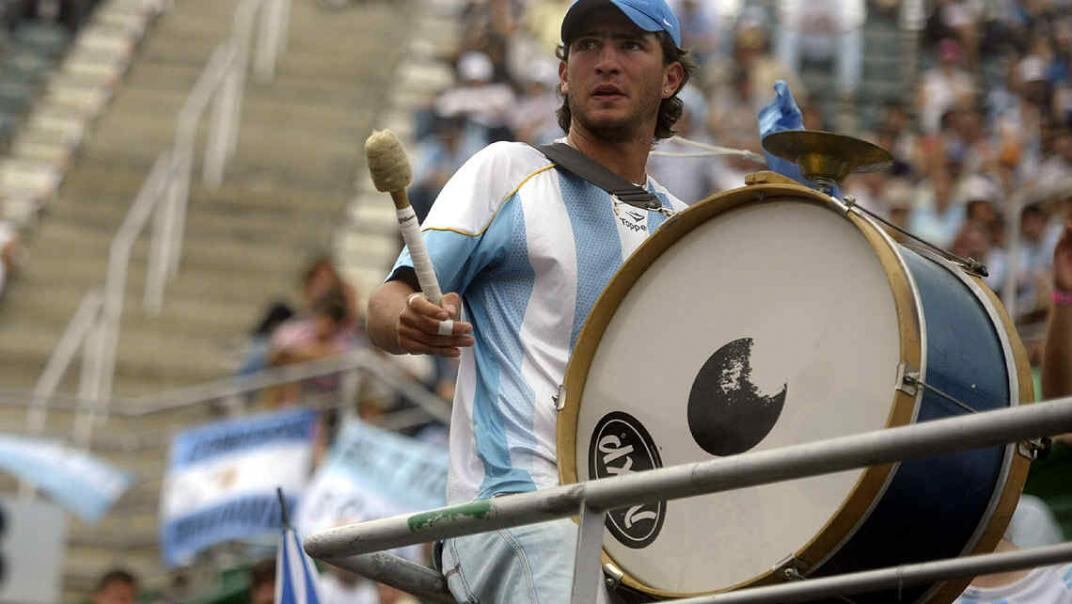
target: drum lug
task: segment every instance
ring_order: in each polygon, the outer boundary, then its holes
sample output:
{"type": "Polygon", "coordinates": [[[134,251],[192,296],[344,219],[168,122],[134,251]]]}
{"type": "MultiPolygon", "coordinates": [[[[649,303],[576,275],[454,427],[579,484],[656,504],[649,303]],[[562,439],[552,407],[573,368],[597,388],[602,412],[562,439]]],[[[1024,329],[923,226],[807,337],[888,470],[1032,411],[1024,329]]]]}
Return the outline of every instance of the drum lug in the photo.
{"type": "Polygon", "coordinates": [[[775,565],[774,570],[777,577],[784,581],[795,581],[804,579],[808,570],[808,565],[803,561],[794,556],[790,555],[775,565]]]}
{"type": "Polygon", "coordinates": [[[918,392],[918,387],[920,375],[919,371],[914,369],[908,363],[900,363],[897,368],[896,389],[910,396],[916,396],[918,392]]]}
{"type": "Polygon", "coordinates": [[[1048,437],[1042,437],[1044,438],[1026,440],[1017,443],[1017,450],[1018,454],[1031,461],[1046,457],[1049,453],[1052,446],[1052,440],[1048,437]]]}
{"type": "Polygon", "coordinates": [[[621,583],[625,573],[615,564],[607,562],[603,564],[602,571],[603,569],[605,583],[609,589],[616,589],[621,583]]]}
{"type": "Polygon", "coordinates": [[[556,412],[560,411],[564,408],[566,397],[566,390],[564,384],[559,386],[556,394],[552,395],[552,399],[554,406],[556,412]]]}

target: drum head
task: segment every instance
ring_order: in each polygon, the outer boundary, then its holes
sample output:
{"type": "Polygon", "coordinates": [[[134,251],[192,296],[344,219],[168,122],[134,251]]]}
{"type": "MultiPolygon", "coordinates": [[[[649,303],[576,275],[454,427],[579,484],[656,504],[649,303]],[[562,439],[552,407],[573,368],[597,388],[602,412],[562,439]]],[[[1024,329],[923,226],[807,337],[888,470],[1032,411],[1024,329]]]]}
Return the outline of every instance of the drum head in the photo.
{"type": "MultiPolygon", "coordinates": [[[[612,284],[596,306],[577,345],[566,382],[567,406],[559,420],[560,449],[572,446],[576,475],[563,471],[565,481],[611,476],[625,472],[706,460],[879,429],[912,416],[912,400],[895,392],[904,339],[896,292],[880,255],[874,234],[832,210],[831,202],[812,194],[740,201],[747,194],[737,191],[727,209],[714,212],[697,205],[671,222],[698,222],[694,226],[665,229],[647,242],[663,248],[654,259],[641,248],[615,277],[632,283],[626,288],[612,284]],[[697,221],[689,213],[706,211],[712,217],[697,221]],[[672,243],[654,241],[661,236],[675,238],[672,243]]],[[[860,470],[679,500],[609,514],[605,552],[639,588],[652,593],[682,595],[724,590],[768,579],[772,570],[810,544],[838,517],[843,535],[852,529],[845,517],[866,515],[868,502],[855,494],[868,471],[860,470]]],[[[881,490],[884,477],[871,475],[872,491],[881,490]]]]}

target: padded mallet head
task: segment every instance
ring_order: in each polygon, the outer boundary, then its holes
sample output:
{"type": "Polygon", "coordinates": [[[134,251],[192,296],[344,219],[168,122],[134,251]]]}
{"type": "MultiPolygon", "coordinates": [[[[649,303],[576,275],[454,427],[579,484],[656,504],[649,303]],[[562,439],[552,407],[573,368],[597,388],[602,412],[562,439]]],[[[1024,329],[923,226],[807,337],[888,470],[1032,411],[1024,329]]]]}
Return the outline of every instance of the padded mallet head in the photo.
{"type": "Polygon", "coordinates": [[[365,150],[369,170],[376,189],[382,192],[405,191],[412,179],[411,170],[407,154],[401,143],[391,130],[373,131],[366,141],[365,150]]]}

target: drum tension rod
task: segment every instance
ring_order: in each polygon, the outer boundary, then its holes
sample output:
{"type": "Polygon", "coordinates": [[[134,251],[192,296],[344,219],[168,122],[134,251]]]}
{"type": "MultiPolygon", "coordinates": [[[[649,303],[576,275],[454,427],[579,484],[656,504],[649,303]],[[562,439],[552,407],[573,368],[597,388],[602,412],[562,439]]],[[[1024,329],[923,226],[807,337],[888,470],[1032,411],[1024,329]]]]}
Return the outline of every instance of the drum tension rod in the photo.
{"type": "MultiPolygon", "coordinates": [[[[907,365],[902,364],[899,368],[899,382],[908,388],[898,387],[910,395],[915,395],[917,386],[933,393],[972,414],[979,413],[978,410],[942,390],[919,379],[919,373],[908,369],[907,365]]],[[[1032,460],[1047,456],[1053,442],[1048,436],[1037,439],[1029,439],[1019,443],[1018,452],[1028,458],[1032,460]]]]}
{"type": "MultiPolygon", "coordinates": [[[[797,558],[791,556],[775,566],[777,568],[785,566],[781,573],[782,578],[789,582],[807,581],[807,578],[801,572],[798,567],[803,567],[803,563],[797,558]]],[[[840,595],[833,595],[832,597],[847,604],[857,604],[854,600],[846,596],[840,595]]]]}
{"type": "Polygon", "coordinates": [[[990,275],[986,265],[972,258],[958,255],[917,236],[871,211],[857,204],[855,198],[851,196],[844,196],[843,201],[849,211],[858,211],[879,222],[888,228],[909,238],[946,259],[959,265],[967,271],[980,277],[986,277],[990,275]]]}

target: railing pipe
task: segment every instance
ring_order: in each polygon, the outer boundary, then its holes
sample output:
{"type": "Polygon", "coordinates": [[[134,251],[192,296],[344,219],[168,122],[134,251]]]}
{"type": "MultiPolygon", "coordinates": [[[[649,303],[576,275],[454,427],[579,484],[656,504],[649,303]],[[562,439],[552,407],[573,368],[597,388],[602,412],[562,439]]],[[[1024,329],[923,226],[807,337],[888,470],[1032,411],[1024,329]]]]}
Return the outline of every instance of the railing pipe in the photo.
{"type": "Polygon", "coordinates": [[[228,157],[232,157],[236,153],[239,139],[242,108],[246,78],[249,69],[253,27],[257,9],[262,6],[262,0],[244,0],[235,11],[233,28],[237,54],[234,73],[239,94],[234,97],[232,108],[232,121],[236,126],[229,141],[229,152],[228,157]]]}
{"type": "Polygon", "coordinates": [[[86,293],[53,352],[50,356],[42,373],[36,382],[27,415],[26,430],[28,435],[37,435],[43,432],[47,418],[49,400],[55,393],[68,367],[88,334],[93,328],[100,311],[102,303],[101,291],[95,288],[86,293]]]}
{"type": "MultiPolygon", "coordinates": [[[[85,294],[56,347],[51,354],[41,375],[36,382],[29,405],[26,421],[26,434],[33,436],[42,434],[47,421],[49,400],[54,394],[71,362],[96,324],[102,303],[102,297],[99,289],[93,289],[85,294]]],[[[20,481],[19,490],[20,497],[24,499],[33,499],[35,492],[34,487],[28,482],[20,481]]]]}
{"type": "Polygon", "coordinates": [[[213,88],[214,96],[211,102],[212,109],[211,124],[203,160],[202,178],[205,185],[214,189],[222,184],[224,172],[229,153],[231,133],[235,116],[233,112],[234,96],[236,94],[234,74],[238,53],[236,40],[231,39],[225,45],[226,49],[223,65],[213,88]]]}
{"type": "Polygon", "coordinates": [[[378,553],[333,560],[328,563],[334,566],[359,574],[371,580],[383,582],[416,596],[422,601],[446,604],[455,604],[456,600],[448,595],[445,579],[437,572],[397,556],[385,553],[378,553]]]}
{"type": "Polygon", "coordinates": [[[1072,543],[1062,543],[1056,545],[1016,551],[970,556],[959,558],[905,565],[877,570],[852,573],[823,578],[806,579],[791,583],[766,587],[759,587],[715,595],[676,600],[679,604],[788,604],[840,597],[886,589],[896,589],[902,587],[1025,569],[1072,561],[1072,543]]]}
{"type": "Polygon", "coordinates": [[[94,344],[98,365],[96,378],[87,398],[96,401],[91,408],[91,416],[95,416],[100,406],[110,399],[116,361],[116,352],[130,257],[134,243],[150,217],[159,197],[160,180],[164,176],[168,163],[166,154],[162,154],[156,161],[110,246],[107,273],[104,290],[104,296],[99,325],[94,344]]]}
{"type": "Polygon", "coordinates": [[[340,527],[315,534],[306,541],[306,550],[316,558],[330,559],[381,551],[428,541],[558,519],[577,514],[582,502],[595,509],[610,509],[698,495],[931,456],[956,450],[992,446],[1072,430],[1072,397],[1049,402],[898,427],[803,444],[585,482],[457,505],[417,514],[393,517],[340,527]]]}
{"type": "Polygon", "coordinates": [[[285,0],[265,0],[260,16],[261,20],[260,34],[258,37],[254,68],[254,72],[258,80],[264,84],[274,79],[277,57],[283,43],[281,39],[285,37],[286,33],[284,29],[288,11],[283,6],[285,0]]]}
{"type": "MultiPolygon", "coordinates": [[[[208,401],[244,394],[273,386],[349,372],[359,371],[379,380],[417,404],[421,413],[443,423],[449,420],[450,404],[425,388],[409,380],[386,362],[363,351],[334,358],[264,370],[248,377],[223,379],[143,397],[121,399],[113,397],[110,402],[113,416],[135,418],[170,412],[202,404],[208,401]]],[[[88,397],[54,393],[47,398],[47,403],[52,410],[75,411],[89,402],[88,397]]],[[[33,397],[33,392],[0,388],[0,406],[25,408],[33,397]]]]}
{"type": "Polygon", "coordinates": [[[137,417],[180,409],[207,400],[214,400],[251,391],[332,374],[337,374],[360,369],[365,371],[367,377],[381,381],[419,406],[433,418],[447,424],[450,418],[450,404],[403,376],[400,370],[377,358],[369,351],[358,351],[350,354],[296,366],[274,369],[253,377],[221,380],[163,393],[142,399],[135,399],[129,402],[128,416],[137,417]]]}
{"type": "Polygon", "coordinates": [[[170,237],[173,227],[170,209],[170,199],[165,188],[162,197],[157,203],[153,217],[153,223],[150,239],[150,247],[143,299],[143,307],[146,311],[155,316],[159,315],[163,306],[164,291],[168,280],[167,265],[167,253],[170,248],[170,237]]]}

